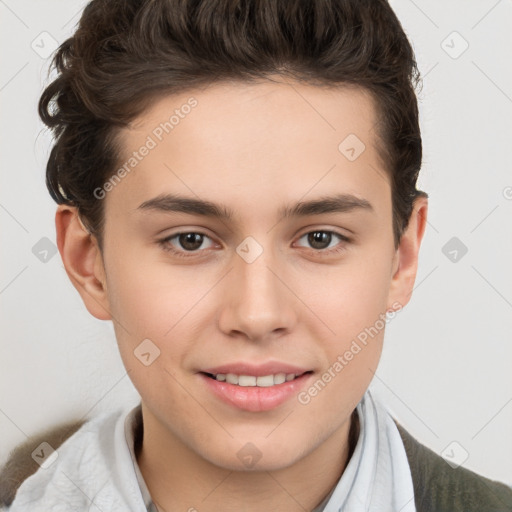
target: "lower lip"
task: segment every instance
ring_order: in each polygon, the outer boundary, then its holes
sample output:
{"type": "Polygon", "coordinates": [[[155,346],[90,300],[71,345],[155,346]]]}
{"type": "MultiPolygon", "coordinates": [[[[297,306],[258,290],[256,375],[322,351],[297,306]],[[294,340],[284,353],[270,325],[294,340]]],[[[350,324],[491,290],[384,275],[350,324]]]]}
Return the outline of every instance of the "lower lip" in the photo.
{"type": "Polygon", "coordinates": [[[245,387],[219,381],[201,373],[199,375],[211,391],[218,397],[225,402],[245,411],[258,412],[272,410],[298,394],[312,375],[311,373],[304,374],[292,380],[277,385],[266,387],[249,386],[245,387]]]}

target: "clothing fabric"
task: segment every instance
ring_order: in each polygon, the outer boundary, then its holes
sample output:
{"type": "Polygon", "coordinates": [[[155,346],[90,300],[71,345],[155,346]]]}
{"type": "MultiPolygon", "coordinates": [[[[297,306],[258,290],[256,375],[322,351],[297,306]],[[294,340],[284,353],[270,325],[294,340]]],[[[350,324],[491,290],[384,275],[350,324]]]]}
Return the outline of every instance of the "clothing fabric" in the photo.
{"type": "Polygon", "coordinates": [[[460,466],[454,468],[436,453],[420,443],[395,420],[406,450],[413,480],[416,506],[418,512],[512,512],[512,487],[501,482],[492,480],[460,466]]]}
{"type": "MultiPolygon", "coordinates": [[[[41,512],[51,510],[57,512],[83,511],[96,512],[124,512],[128,510],[135,512],[156,511],[136,460],[134,446],[137,430],[137,425],[141,426],[141,409],[140,404],[132,408],[103,413],[87,422],[58,448],[58,459],[46,469],[42,468],[25,480],[18,490],[9,512],[41,512]]],[[[395,423],[385,409],[367,391],[357,407],[360,426],[359,437],[353,454],[340,480],[332,491],[315,510],[315,512],[363,511],[374,512],[396,511],[415,512],[413,485],[405,450],[395,423]]]]}
{"type": "Polygon", "coordinates": [[[376,400],[368,389],[358,405],[357,409],[361,423],[361,430],[355,450],[342,476],[323,512],[416,512],[413,483],[406,452],[399,432],[393,419],[386,409],[376,400]]]}

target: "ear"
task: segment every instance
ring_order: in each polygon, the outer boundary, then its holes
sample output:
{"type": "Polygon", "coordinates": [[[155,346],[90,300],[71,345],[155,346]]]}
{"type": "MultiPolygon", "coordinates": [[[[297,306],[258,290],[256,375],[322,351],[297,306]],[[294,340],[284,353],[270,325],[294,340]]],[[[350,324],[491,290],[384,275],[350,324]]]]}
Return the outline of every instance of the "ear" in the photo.
{"type": "Polygon", "coordinates": [[[427,220],[428,202],[428,197],[423,195],[415,199],[408,225],[402,236],[393,261],[393,272],[390,290],[388,300],[388,311],[400,309],[408,303],[411,297],[417,272],[418,262],[418,256],[421,242],[423,238],[427,220]],[[395,306],[400,303],[400,308],[395,306]]]}
{"type": "Polygon", "coordinates": [[[102,256],[95,236],[89,233],[80,220],[77,208],[66,205],[59,205],[55,217],[57,240],[57,244],[66,272],[72,283],[81,296],[88,311],[95,317],[101,320],[111,320],[111,316],[106,287],[105,271],[102,256]]]}

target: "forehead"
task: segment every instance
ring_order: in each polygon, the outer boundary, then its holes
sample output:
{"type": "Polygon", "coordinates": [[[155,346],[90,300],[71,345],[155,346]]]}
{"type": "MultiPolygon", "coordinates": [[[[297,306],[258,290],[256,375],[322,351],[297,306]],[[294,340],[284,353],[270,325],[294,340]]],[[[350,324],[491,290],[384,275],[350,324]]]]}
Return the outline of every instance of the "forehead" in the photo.
{"type": "Polygon", "coordinates": [[[389,195],[389,181],[380,158],[376,128],[377,119],[373,99],[367,91],[353,87],[323,87],[294,82],[261,81],[257,83],[223,82],[178,94],[162,97],[119,134],[121,152],[118,166],[127,169],[123,178],[106,197],[109,207],[135,208],[143,202],[163,193],[180,193],[230,205],[234,211],[255,207],[270,208],[270,197],[276,204],[276,210],[284,203],[306,196],[320,196],[335,192],[376,199],[389,195]]]}

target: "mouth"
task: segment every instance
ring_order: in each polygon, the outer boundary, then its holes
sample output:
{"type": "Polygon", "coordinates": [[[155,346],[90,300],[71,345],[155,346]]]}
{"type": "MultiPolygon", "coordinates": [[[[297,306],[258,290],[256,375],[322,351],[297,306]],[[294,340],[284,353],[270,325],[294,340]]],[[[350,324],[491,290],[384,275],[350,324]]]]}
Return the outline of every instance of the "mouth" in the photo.
{"type": "Polygon", "coordinates": [[[305,375],[313,373],[312,370],[300,373],[279,373],[260,376],[250,375],[239,375],[232,373],[218,373],[216,374],[204,372],[199,372],[212,379],[221,382],[225,382],[236,386],[245,387],[273,387],[284,383],[293,381],[305,375]]]}
{"type": "Polygon", "coordinates": [[[261,413],[275,409],[296,397],[310,382],[315,372],[299,370],[295,373],[287,373],[283,372],[271,373],[267,370],[263,372],[261,368],[253,372],[260,375],[254,375],[250,372],[242,373],[221,373],[213,370],[197,372],[207,393],[235,410],[256,413],[261,413]]]}

